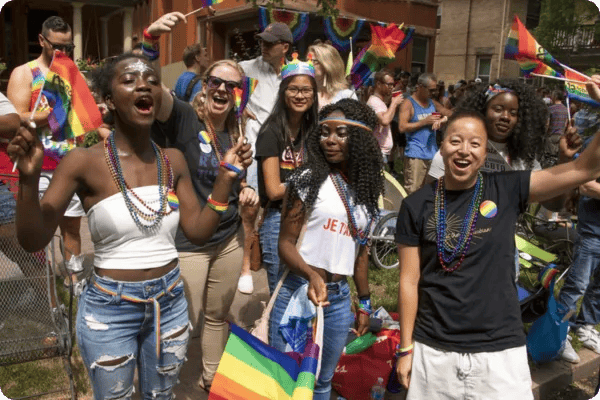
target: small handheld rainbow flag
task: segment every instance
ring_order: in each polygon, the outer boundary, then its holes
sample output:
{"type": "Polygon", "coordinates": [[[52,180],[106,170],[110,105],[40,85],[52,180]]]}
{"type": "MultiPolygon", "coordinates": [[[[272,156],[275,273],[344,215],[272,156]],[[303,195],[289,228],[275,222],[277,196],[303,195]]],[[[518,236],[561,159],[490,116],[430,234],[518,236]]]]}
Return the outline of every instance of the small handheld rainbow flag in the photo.
{"type": "Polygon", "coordinates": [[[209,400],[238,400],[261,399],[300,400],[312,400],[319,355],[319,346],[311,341],[306,345],[304,353],[295,358],[283,353],[264,343],[244,330],[231,323],[231,332],[211,387],[209,400]]]}
{"type": "Polygon", "coordinates": [[[600,103],[599,103],[594,100],[589,96],[585,82],[588,81],[587,77],[581,74],[571,70],[565,70],[565,77],[570,81],[565,83],[565,87],[569,98],[575,100],[581,101],[594,107],[600,107],[600,103]],[[573,80],[580,81],[581,83],[572,82],[573,80]]]}
{"type": "Polygon", "coordinates": [[[236,109],[236,114],[237,118],[241,118],[242,115],[245,108],[248,103],[250,97],[256,88],[259,80],[249,77],[245,77],[242,82],[242,88],[234,90],[236,109]]]}
{"type": "Polygon", "coordinates": [[[46,75],[43,91],[52,110],[48,118],[49,124],[52,131],[52,140],[61,141],[76,138],[98,128],[102,123],[102,116],[84,78],[73,61],[63,52],[56,50],[49,71],[46,75]]]}
{"type": "Polygon", "coordinates": [[[524,74],[525,77],[529,77],[533,72],[533,74],[544,75],[554,77],[563,77],[563,75],[553,69],[545,64],[540,60],[522,57],[517,57],[516,60],[524,74]]]}

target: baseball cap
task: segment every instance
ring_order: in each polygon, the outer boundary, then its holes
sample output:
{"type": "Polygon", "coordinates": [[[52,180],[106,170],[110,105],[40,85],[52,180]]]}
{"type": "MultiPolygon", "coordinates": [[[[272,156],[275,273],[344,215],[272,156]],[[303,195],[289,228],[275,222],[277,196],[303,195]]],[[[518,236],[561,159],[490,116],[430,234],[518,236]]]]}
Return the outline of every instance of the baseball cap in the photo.
{"type": "Polygon", "coordinates": [[[270,24],[266,27],[262,33],[255,35],[266,42],[274,43],[273,42],[281,41],[289,43],[293,43],[293,37],[290,28],[286,24],[279,22],[275,22],[270,24]]]}

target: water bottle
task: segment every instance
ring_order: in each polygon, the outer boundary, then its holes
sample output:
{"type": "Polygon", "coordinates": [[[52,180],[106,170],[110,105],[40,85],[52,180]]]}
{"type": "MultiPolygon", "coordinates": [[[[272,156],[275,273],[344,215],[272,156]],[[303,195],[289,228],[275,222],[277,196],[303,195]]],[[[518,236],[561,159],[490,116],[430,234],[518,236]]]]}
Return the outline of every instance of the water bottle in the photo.
{"type": "Polygon", "coordinates": [[[377,380],[377,384],[373,385],[370,391],[370,399],[373,400],[383,400],[384,398],[385,392],[385,388],[383,385],[384,381],[382,377],[378,377],[377,380]]]}

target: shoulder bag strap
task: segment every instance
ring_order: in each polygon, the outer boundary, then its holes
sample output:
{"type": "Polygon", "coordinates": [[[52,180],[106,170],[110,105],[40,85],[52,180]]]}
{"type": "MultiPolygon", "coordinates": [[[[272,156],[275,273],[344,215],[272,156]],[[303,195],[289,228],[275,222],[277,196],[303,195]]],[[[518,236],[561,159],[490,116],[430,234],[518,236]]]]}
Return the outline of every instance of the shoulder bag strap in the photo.
{"type": "Polygon", "coordinates": [[[185,97],[185,101],[191,101],[190,97],[192,93],[193,89],[197,83],[202,77],[202,76],[198,74],[197,73],[188,84],[186,90],[184,97],[185,97]]]}

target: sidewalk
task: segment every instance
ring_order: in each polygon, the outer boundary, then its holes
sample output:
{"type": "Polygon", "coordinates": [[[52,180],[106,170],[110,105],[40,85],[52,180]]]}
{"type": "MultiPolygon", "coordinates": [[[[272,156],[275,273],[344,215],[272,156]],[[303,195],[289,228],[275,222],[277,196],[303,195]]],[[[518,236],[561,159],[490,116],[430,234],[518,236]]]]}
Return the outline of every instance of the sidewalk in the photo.
{"type": "MultiPolygon", "coordinates": [[[[533,392],[535,400],[543,400],[571,384],[588,377],[597,372],[600,366],[600,355],[587,349],[582,349],[578,353],[581,359],[580,363],[575,365],[562,361],[557,361],[533,367],[531,372],[533,383],[533,392]]],[[[254,321],[260,317],[263,308],[261,302],[268,302],[268,296],[266,271],[263,269],[253,274],[255,292],[251,295],[247,295],[237,292],[229,315],[231,321],[243,327],[248,328],[252,326],[254,321]]],[[[182,368],[178,384],[174,391],[178,399],[189,400],[206,400],[209,396],[195,384],[200,376],[201,351],[199,338],[193,338],[190,342],[187,356],[188,360],[182,368]]],[[[93,257],[93,246],[91,242],[87,222],[87,218],[83,218],[81,230],[82,242],[82,253],[86,254],[86,267],[90,267],[93,257]]],[[[402,400],[404,395],[392,395],[388,393],[385,399],[392,400],[402,400]]],[[[139,393],[135,393],[134,399],[139,399],[139,393]]],[[[331,399],[338,399],[333,393],[331,399]]],[[[61,261],[59,256],[57,263],[61,261]]]]}

